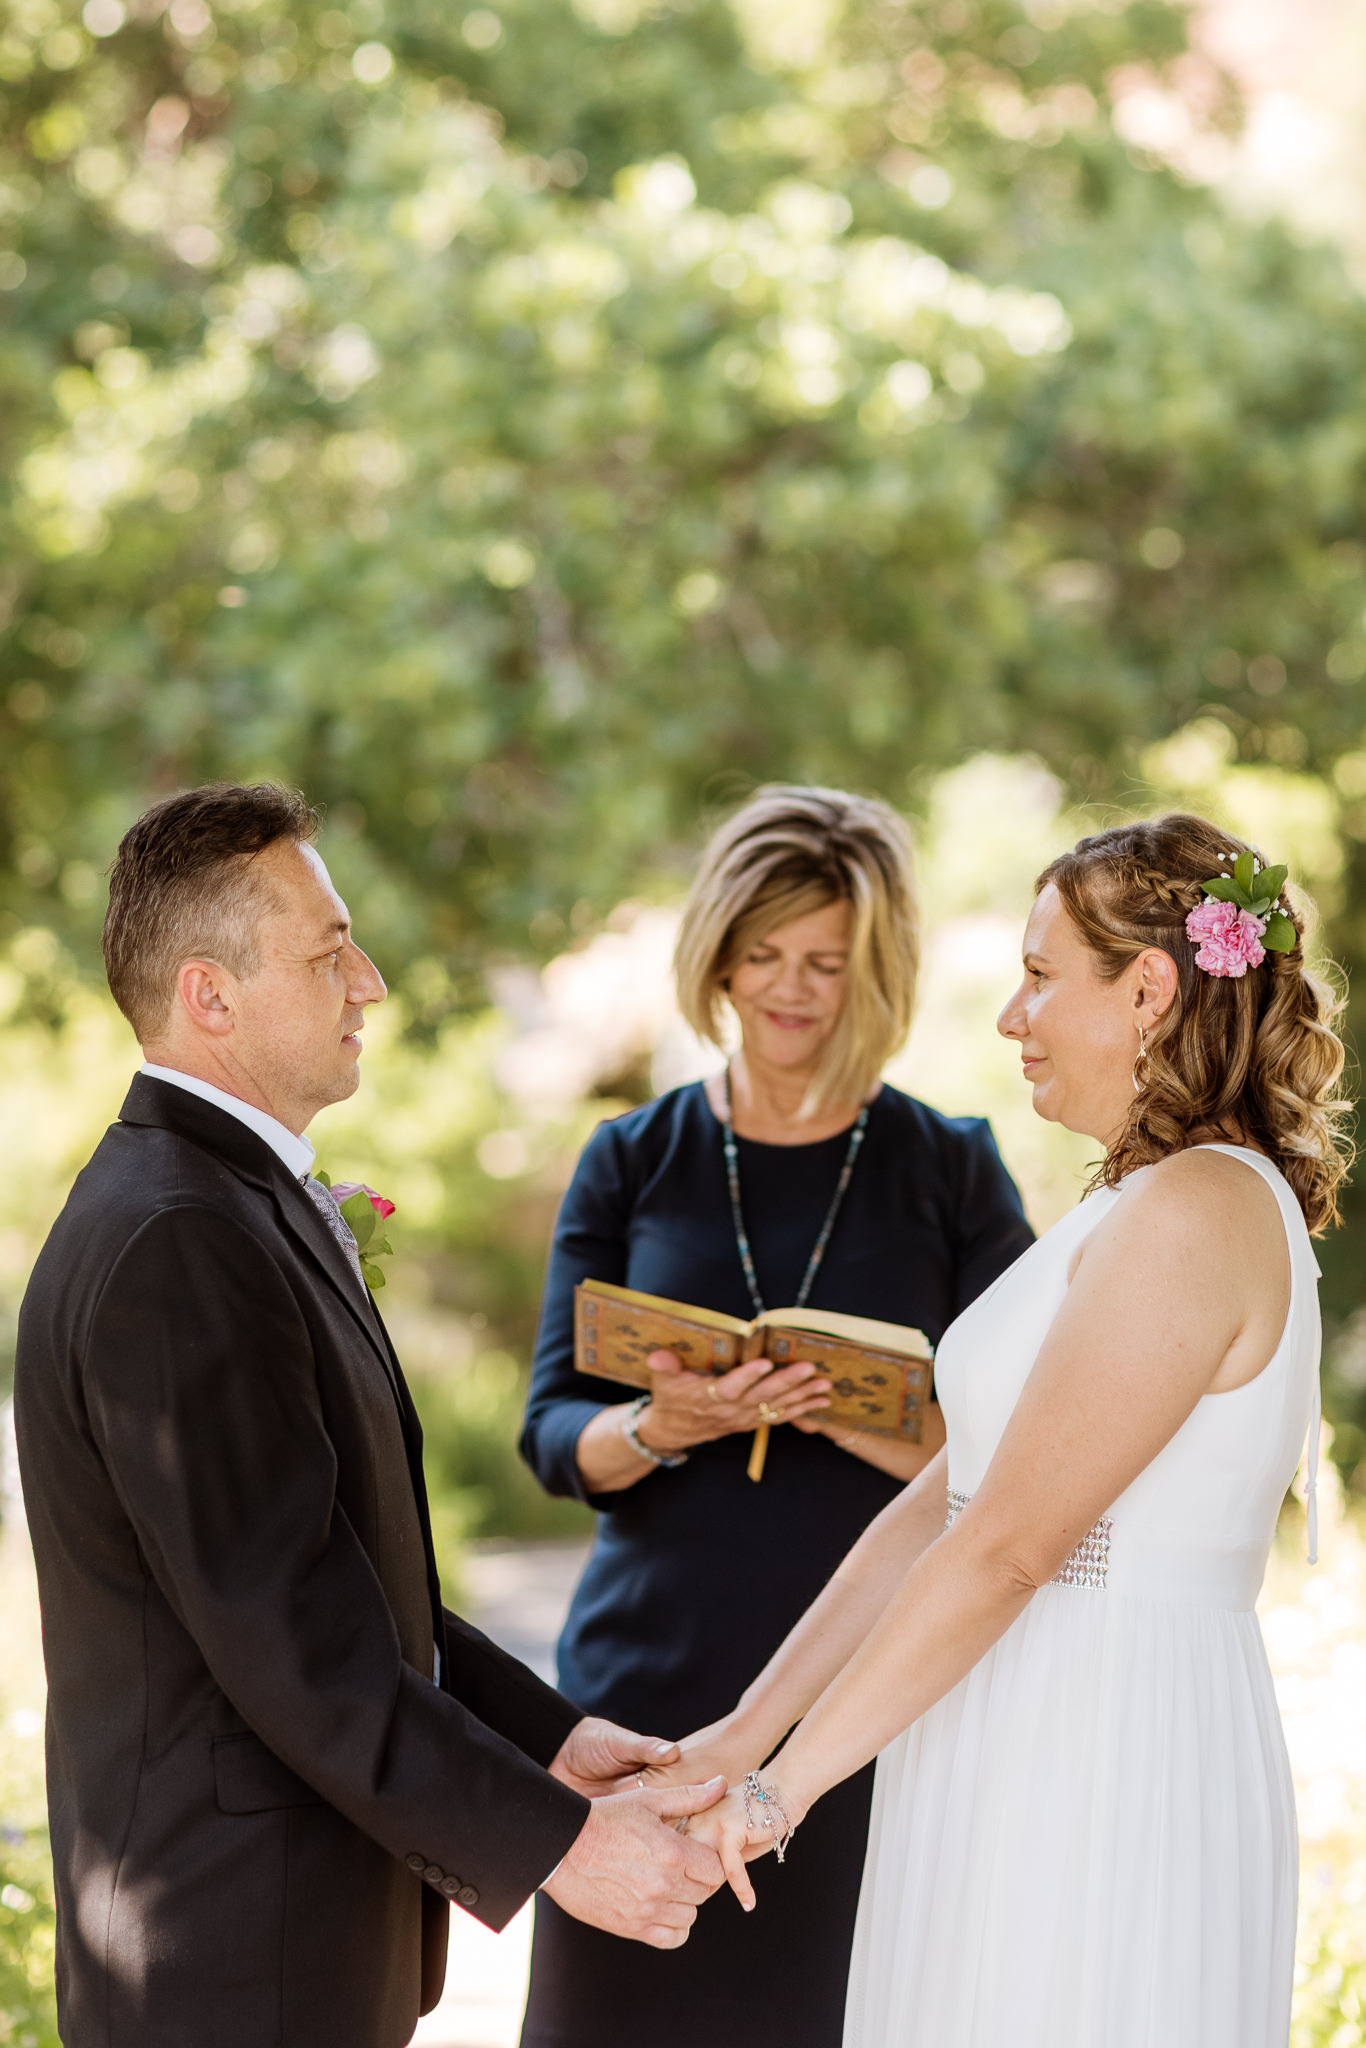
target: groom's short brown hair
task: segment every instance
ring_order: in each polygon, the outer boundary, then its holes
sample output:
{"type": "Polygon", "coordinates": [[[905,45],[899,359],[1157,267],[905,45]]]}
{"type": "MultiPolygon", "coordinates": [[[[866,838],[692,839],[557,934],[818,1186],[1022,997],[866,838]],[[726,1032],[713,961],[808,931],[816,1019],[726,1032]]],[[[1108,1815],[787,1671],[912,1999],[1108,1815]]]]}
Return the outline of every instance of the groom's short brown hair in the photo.
{"type": "Polygon", "coordinates": [[[239,978],[248,978],[260,964],[259,923],[271,900],[254,870],[254,856],[282,840],[309,844],[317,834],[320,816],[299,791],[267,783],[248,786],[216,783],[172,796],[151,807],[125,834],[110,870],[110,897],[102,936],[108,986],[143,1045],[163,1026],[170,1011],[178,968],[189,959],[208,957],[239,978]]]}

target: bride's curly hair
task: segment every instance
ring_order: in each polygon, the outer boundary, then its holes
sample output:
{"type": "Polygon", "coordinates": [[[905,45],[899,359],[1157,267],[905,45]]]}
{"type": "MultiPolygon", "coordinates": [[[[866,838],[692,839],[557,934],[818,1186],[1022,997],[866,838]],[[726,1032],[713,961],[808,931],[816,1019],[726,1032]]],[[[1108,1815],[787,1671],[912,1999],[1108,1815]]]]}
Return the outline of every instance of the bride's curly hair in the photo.
{"type": "Polygon", "coordinates": [[[1290,908],[1297,939],[1290,953],[1269,952],[1241,978],[1215,976],[1195,966],[1196,947],[1185,932],[1185,917],[1204,900],[1202,884],[1220,871],[1219,855],[1246,851],[1243,842],[1201,817],[1176,813],[1088,836],[1051,863],[1037,879],[1036,894],[1052,883],[1105,980],[1113,981],[1148,947],[1165,951],[1178,967],[1178,994],[1147,1038],[1147,1056],[1127,1122],[1097,1170],[1093,1185],[1115,1186],[1128,1173],[1210,1137],[1262,1147],[1288,1180],[1314,1234],[1338,1220],[1338,1196],[1352,1158],[1344,1126],[1352,1106],[1335,1092],[1344,1064],[1344,1048],[1332,1025],[1342,1006],[1332,989],[1305,966],[1303,917],[1290,908]]]}

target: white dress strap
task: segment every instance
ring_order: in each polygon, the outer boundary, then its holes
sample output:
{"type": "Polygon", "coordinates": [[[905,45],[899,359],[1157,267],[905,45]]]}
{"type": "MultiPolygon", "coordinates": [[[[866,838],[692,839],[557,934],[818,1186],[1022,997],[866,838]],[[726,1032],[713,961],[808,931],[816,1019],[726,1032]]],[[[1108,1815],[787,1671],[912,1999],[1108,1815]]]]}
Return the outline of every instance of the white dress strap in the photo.
{"type": "MultiPolygon", "coordinates": [[[[1317,1485],[1322,1415],[1321,1360],[1313,1375],[1310,1424],[1306,1455],[1307,1474],[1306,1491],[1308,1562],[1314,1566],[1318,1560],[1318,1530],[1317,1485]]],[[[1281,1172],[1269,1158],[1252,1148],[1223,1143],[1212,1143],[1196,1148],[1216,1150],[1243,1159],[1265,1179],[1276,1195],[1291,1244],[1292,1278],[1292,1308],[1295,1283],[1293,1238],[1287,1218],[1287,1201],[1294,1206],[1294,1198],[1281,1172]]],[[[1309,1263],[1317,1280],[1322,1276],[1306,1235],[1304,1242],[1309,1251],[1309,1263]]]]}
{"type": "Polygon", "coordinates": [[[1316,1371],[1313,1382],[1311,1416],[1307,1457],[1307,1479],[1306,1498],[1309,1565],[1315,1565],[1318,1560],[1317,1482],[1322,1413],[1321,1384],[1320,1373],[1316,1371]]]}

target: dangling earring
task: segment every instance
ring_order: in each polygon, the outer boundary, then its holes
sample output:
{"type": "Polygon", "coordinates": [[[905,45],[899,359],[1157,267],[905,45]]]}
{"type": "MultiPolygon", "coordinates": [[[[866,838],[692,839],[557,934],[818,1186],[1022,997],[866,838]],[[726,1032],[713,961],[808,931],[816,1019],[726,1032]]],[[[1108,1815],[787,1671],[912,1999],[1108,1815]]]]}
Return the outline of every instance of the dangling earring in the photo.
{"type": "Polygon", "coordinates": [[[1139,1030],[1139,1050],[1133,1062],[1133,1086],[1135,1094],[1141,1094],[1143,1085],[1140,1075],[1140,1066],[1146,1066],[1148,1055],[1146,1030],[1140,1025],[1139,1030]]]}

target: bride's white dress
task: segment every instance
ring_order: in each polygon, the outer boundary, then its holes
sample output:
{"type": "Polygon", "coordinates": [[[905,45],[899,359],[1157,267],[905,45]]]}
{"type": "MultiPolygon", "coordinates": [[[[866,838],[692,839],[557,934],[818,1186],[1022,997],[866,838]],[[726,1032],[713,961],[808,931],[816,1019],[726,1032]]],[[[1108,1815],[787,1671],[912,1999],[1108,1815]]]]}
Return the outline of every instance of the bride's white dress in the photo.
{"type": "MultiPolygon", "coordinates": [[[[1288,1759],[1254,1606],[1283,1496],[1294,1474],[1316,1401],[1320,1338],[1316,1264],[1298,1203],[1274,1165],[1252,1150],[1220,1145],[1262,1175],[1278,1198],[1289,1241],[1293,1288],[1284,1336],[1268,1366],[1243,1388],[1207,1397],[1045,1589],[961,1683],[881,1754],[847,2004],[844,2048],[1285,2048],[1288,2036],[1297,1890],[1297,1835],[1288,1759]]],[[[1030,1249],[946,1333],[935,1374],[948,1428],[950,1520],[980,1483],[1065,1291],[1072,1254],[1135,1182],[1096,1192],[1030,1249]]]]}

